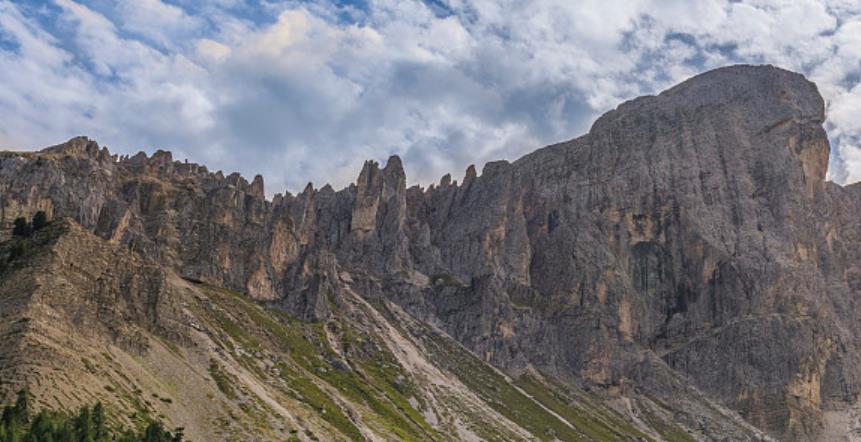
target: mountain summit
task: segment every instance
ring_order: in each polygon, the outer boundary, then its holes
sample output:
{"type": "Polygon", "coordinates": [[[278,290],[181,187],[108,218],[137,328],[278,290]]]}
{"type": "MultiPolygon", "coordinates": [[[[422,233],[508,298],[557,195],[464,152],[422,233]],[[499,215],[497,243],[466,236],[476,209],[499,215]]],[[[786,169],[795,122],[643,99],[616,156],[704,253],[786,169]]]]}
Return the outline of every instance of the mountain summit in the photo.
{"type": "Polygon", "coordinates": [[[71,407],[99,400],[135,413],[115,416],[119,421],[160,414],[195,440],[373,439],[402,440],[824,440],[848,440],[860,433],[861,311],[861,185],[841,186],[825,181],[830,146],[823,127],[824,103],[815,86],[801,75],[770,66],[732,66],[701,74],[655,96],[639,97],[598,118],[587,135],[538,150],[513,162],[499,161],[468,169],[461,184],[446,175],[437,186],[408,188],[400,158],[366,162],[355,184],[336,192],[330,186],[265,199],[262,176],[252,180],[173,160],[169,151],[118,157],[83,136],[35,153],[0,153],[0,263],[0,388],[7,397],[26,385],[44,408],[71,407]],[[53,221],[26,241],[11,235],[12,220],[45,211],[53,221]]]}

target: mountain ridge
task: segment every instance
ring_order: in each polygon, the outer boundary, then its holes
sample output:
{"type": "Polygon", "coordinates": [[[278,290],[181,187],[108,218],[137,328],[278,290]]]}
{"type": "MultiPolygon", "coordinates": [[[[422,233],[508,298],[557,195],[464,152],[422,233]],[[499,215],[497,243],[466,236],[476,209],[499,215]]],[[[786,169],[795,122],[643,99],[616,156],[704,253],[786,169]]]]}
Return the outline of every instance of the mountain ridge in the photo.
{"type": "Polygon", "coordinates": [[[365,162],[356,183],[337,191],[330,186],[266,198],[260,175],[249,182],[238,174],[211,173],[203,166],[174,161],[168,151],[119,158],[84,137],[37,152],[0,154],[0,225],[43,209],[56,218],[68,217],[96,236],[182,278],[245,293],[248,297],[310,323],[343,320],[342,301],[357,296],[373,305],[396,306],[411,318],[438,328],[483,360],[515,379],[535,371],[614,401],[644,397],[673,411],[672,424],[703,439],[722,434],[751,441],[764,436],[715,407],[732,408],[753,425],[779,439],[808,440],[826,435],[848,439],[855,429],[861,379],[855,322],[861,315],[853,301],[861,288],[859,261],[859,186],[842,187],[824,181],[830,147],[823,127],[825,105],[814,84],[797,74],[768,66],[733,66],[701,74],[657,95],[632,100],[601,116],[586,135],[534,151],[512,162],[489,162],[479,175],[471,165],[459,185],[446,174],[437,185],[408,187],[400,159],[394,155],[382,169],[375,161],[365,162]]]}

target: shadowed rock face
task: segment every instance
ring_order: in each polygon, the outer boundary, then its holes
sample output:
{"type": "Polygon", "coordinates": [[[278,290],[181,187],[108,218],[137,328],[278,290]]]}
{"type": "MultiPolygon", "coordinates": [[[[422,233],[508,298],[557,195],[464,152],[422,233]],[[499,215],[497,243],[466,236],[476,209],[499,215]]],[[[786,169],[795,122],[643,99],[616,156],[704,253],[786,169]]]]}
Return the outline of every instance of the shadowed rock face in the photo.
{"type": "Polygon", "coordinates": [[[42,210],[71,217],[100,236],[140,252],[191,278],[243,291],[250,297],[279,305],[300,319],[326,318],[330,300],[342,296],[339,275],[349,273],[353,289],[369,300],[387,298],[425,321],[441,327],[482,358],[513,374],[533,366],[558,377],[616,395],[635,387],[690,415],[690,425],[717,431],[685,398],[690,384],[734,409],[751,423],[781,439],[814,439],[824,434],[847,434],[861,385],[861,355],[857,346],[861,314],[855,300],[861,293],[861,188],[824,182],[830,146],[823,128],[824,104],[814,84],[797,74],[772,67],[736,66],[704,73],[656,96],[637,98],[600,117],[585,136],[538,150],[514,162],[489,162],[479,176],[471,166],[460,186],[447,175],[438,186],[408,188],[399,158],[391,157],[385,167],[367,161],[356,184],[337,192],[328,186],[264,200],[263,180],[208,172],[204,166],[174,162],[168,152],[119,158],[84,137],[33,154],[4,154],[0,162],[0,221],[7,224],[16,216],[42,210]]]}

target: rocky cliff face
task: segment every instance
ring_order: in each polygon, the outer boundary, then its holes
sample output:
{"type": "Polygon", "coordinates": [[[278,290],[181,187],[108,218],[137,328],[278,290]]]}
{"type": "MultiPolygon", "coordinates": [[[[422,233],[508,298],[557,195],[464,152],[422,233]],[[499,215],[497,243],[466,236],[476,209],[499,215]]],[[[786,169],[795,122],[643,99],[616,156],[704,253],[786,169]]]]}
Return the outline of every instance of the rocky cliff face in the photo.
{"type": "Polygon", "coordinates": [[[437,186],[408,188],[400,160],[392,156],[384,168],[367,161],[355,185],[336,192],[330,186],[265,199],[262,177],[252,180],[174,161],[169,152],[118,158],[84,137],[35,153],[5,153],[0,160],[0,223],[44,209],[55,217],[68,216],[99,237],[191,280],[236,290],[306,321],[331,320],[350,291],[372,303],[393,303],[413,317],[445,331],[485,361],[515,376],[535,370],[614,399],[642,394],[667,406],[682,427],[703,437],[734,433],[736,438],[756,437],[751,430],[730,430],[708,398],[735,410],[749,423],[780,439],[808,440],[857,434],[861,383],[857,297],[861,294],[861,186],[842,187],[824,181],[830,146],[823,128],[824,104],[815,86],[799,75],[772,67],[734,66],[702,74],[656,96],[637,98],[600,117],[585,136],[539,150],[513,162],[488,162],[479,176],[471,166],[460,184],[445,176],[437,186]]]}

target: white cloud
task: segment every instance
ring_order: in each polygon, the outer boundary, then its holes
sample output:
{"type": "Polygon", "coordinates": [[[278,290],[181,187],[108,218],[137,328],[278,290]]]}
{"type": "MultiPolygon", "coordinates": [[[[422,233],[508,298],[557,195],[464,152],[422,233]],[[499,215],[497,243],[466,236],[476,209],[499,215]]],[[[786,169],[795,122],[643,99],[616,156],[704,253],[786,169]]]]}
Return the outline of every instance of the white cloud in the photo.
{"type": "Polygon", "coordinates": [[[178,45],[186,38],[196,33],[203,25],[201,19],[187,15],[183,9],[174,5],[165,3],[160,0],[119,0],[116,4],[116,12],[117,20],[123,30],[139,35],[151,42],[165,48],[171,48],[178,45]]]}
{"type": "Polygon", "coordinates": [[[212,63],[219,63],[223,62],[228,58],[232,51],[229,47],[216,41],[206,38],[204,38],[197,41],[197,55],[199,56],[207,62],[212,63]]]}
{"type": "Polygon", "coordinates": [[[353,180],[365,158],[383,160],[391,153],[403,154],[410,181],[425,184],[450,171],[455,177],[469,164],[504,158],[513,159],[544,144],[580,135],[597,115],[634,96],[655,92],[703,70],[732,62],[772,63],[808,73],[829,101],[829,130],[835,146],[830,176],[839,181],[861,180],[861,121],[857,118],[861,96],[861,8],[852,0],[817,1],[611,0],[522,2],[511,0],[451,0],[435,8],[414,0],[376,0],[364,8],[340,8],[324,1],[267,3],[263,9],[253,10],[244,2],[120,1],[105,9],[68,0],[55,0],[59,15],[53,26],[18,4],[0,0],[0,41],[14,40],[14,49],[0,49],[0,80],[7,86],[0,90],[0,141],[24,146],[47,145],[83,132],[120,151],[166,147],[216,168],[266,174],[268,191],[298,190],[309,180],[341,186],[353,180]]]}

